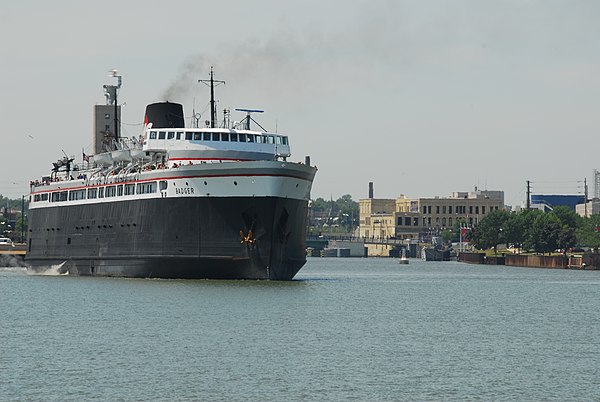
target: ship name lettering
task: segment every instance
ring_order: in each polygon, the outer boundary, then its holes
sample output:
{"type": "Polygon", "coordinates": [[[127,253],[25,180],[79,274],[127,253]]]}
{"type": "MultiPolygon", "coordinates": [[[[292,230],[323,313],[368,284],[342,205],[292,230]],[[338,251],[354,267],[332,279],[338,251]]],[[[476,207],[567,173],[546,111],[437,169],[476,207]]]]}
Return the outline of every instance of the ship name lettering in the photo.
{"type": "Polygon", "coordinates": [[[194,190],[195,189],[187,187],[189,188],[176,188],[176,194],[180,194],[185,195],[194,194],[194,190]]]}

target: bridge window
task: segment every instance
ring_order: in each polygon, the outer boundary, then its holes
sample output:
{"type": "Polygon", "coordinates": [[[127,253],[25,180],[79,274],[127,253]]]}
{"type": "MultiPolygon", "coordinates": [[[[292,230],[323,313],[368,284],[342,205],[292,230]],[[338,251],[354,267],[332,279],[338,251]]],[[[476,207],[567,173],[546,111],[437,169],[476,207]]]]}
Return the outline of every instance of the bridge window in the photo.
{"type": "Polygon", "coordinates": [[[118,185],[117,188],[117,196],[122,196],[123,194],[123,185],[118,185]]]}
{"type": "Polygon", "coordinates": [[[176,138],[177,140],[181,140],[184,133],[185,132],[177,132],[176,134],[176,138]]]}
{"type": "Polygon", "coordinates": [[[278,144],[282,144],[282,138],[283,137],[277,136],[275,138],[275,143],[278,144]]]}
{"type": "Polygon", "coordinates": [[[246,135],[247,134],[241,134],[240,132],[239,137],[239,142],[247,142],[246,135]]]}
{"type": "Polygon", "coordinates": [[[87,197],[89,199],[95,199],[97,198],[97,194],[98,190],[97,188],[91,188],[87,190],[89,191],[88,192],[87,197]]]}
{"type": "Polygon", "coordinates": [[[265,136],[259,135],[257,135],[256,138],[256,143],[266,143],[266,140],[265,136]]]}
{"type": "Polygon", "coordinates": [[[155,131],[151,131],[150,134],[150,139],[156,139],[157,137],[157,133],[155,131]]]}
{"type": "Polygon", "coordinates": [[[286,136],[281,137],[282,139],[283,146],[284,145],[288,145],[288,137],[286,136]]]}
{"type": "Polygon", "coordinates": [[[167,189],[167,181],[160,181],[159,183],[159,187],[161,191],[163,191],[167,189]]]}
{"type": "Polygon", "coordinates": [[[159,132],[158,135],[158,139],[163,140],[166,138],[166,132],[159,132]]]}
{"type": "Polygon", "coordinates": [[[114,197],[116,194],[116,187],[114,186],[107,186],[105,190],[105,194],[107,198],[110,197],[114,197]]]}
{"type": "Polygon", "coordinates": [[[190,132],[186,132],[185,135],[185,139],[188,140],[192,140],[193,138],[193,134],[195,133],[190,132]]]}
{"type": "Polygon", "coordinates": [[[248,134],[247,135],[247,142],[254,143],[252,142],[256,142],[255,141],[254,135],[248,134]]]}
{"type": "Polygon", "coordinates": [[[194,133],[194,140],[198,141],[201,140],[202,140],[202,133],[194,133]]]}
{"type": "Polygon", "coordinates": [[[126,184],[124,190],[125,195],[134,195],[135,193],[135,184],[126,184]]]}
{"type": "Polygon", "coordinates": [[[203,138],[203,140],[206,141],[211,141],[211,133],[204,132],[203,134],[202,132],[203,138]]]}
{"type": "Polygon", "coordinates": [[[227,141],[228,143],[229,139],[229,133],[221,133],[221,141],[227,141]]]}
{"type": "Polygon", "coordinates": [[[168,132],[167,135],[167,139],[174,139],[175,135],[175,132],[168,132]]]}
{"type": "Polygon", "coordinates": [[[238,140],[238,134],[236,133],[231,133],[230,136],[231,141],[233,142],[237,142],[238,140]]]}
{"type": "Polygon", "coordinates": [[[103,187],[99,187],[98,190],[98,198],[104,198],[104,192],[105,188],[103,187]]]}
{"type": "Polygon", "coordinates": [[[212,141],[220,141],[220,133],[212,133],[212,138],[211,136],[212,141]]]}
{"type": "Polygon", "coordinates": [[[269,144],[273,144],[275,143],[274,136],[270,135],[268,136],[266,136],[267,143],[269,144]]]}
{"type": "Polygon", "coordinates": [[[151,182],[147,183],[138,183],[137,188],[137,193],[140,194],[145,194],[154,193],[156,192],[157,184],[156,182],[151,182]]]}

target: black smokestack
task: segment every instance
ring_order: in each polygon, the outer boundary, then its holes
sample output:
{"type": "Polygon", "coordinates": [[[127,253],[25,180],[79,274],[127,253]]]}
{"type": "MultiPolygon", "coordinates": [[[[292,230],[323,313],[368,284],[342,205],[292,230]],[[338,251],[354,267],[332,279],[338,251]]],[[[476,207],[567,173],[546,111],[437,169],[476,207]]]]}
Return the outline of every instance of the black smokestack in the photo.
{"type": "Polygon", "coordinates": [[[152,128],[184,128],[185,126],[183,108],[182,104],[165,102],[163,103],[156,103],[147,105],[146,109],[145,120],[144,119],[145,124],[152,123],[152,128]]]}
{"type": "Polygon", "coordinates": [[[369,196],[368,194],[369,199],[373,199],[374,198],[373,183],[374,182],[369,182],[369,196]]]}

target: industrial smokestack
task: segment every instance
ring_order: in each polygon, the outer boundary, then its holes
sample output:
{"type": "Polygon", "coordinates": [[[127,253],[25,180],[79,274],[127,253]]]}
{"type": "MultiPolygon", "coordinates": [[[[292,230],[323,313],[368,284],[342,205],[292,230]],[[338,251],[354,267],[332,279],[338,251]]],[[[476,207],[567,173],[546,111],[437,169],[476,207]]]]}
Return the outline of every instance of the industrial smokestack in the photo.
{"type": "Polygon", "coordinates": [[[369,199],[373,199],[374,198],[373,183],[374,182],[369,182],[369,199]]]}

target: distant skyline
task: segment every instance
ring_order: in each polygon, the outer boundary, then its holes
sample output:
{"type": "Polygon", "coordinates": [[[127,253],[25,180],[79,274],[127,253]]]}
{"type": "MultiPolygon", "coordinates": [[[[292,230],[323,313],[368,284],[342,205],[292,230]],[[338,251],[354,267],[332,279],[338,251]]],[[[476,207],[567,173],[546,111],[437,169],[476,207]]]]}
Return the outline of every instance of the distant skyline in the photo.
{"type": "Polygon", "coordinates": [[[582,193],[585,177],[593,195],[593,169],[600,168],[597,152],[600,97],[600,1],[517,0],[329,1],[292,2],[271,0],[210,2],[101,1],[93,2],[27,0],[0,4],[0,49],[3,55],[0,67],[0,116],[3,126],[0,142],[0,194],[16,199],[28,192],[28,182],[50,172],[51,163],[66,153],[81,161],[81,149],[92,153],[93,104],[104,104],[102,85],[113,83],[107,72],[115,67],[123,77],[123,135],[138,136],[146,104],[163,100],[183,102],[188,124],[194,109],[208,119],[208,88],[196,81],[207,78],[211,64],[225,85],[217,87],[220,119],[222,108],[250,107],[266,110],[258,119],[265,128],[289,134],[294,161],[302,161],[307,154],[319,168],[311,197],[330,199],[350,193],[355,200],[367,197],[368,182],[374,182],[376,198],[449,196],[453,191],[504,190],[507,204],[517,205],[525,201],[526,180],[533,181],[533,192],[582,193]]]}

